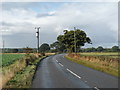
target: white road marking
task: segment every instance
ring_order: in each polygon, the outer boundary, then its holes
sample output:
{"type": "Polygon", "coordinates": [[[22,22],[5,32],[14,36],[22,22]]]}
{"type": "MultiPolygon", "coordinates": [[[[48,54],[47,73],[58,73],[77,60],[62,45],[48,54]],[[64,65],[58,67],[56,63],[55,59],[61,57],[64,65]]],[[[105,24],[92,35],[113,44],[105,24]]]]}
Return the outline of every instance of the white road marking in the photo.
{"type": "Polygon", "coordinates": [[[85,82],[87,82],[86,80],[85,82]]]}
{"type": "Polygon", "coordinates": [[[82,78],[70,70],[68,68],[67,71],[68,71],[75,76],[81,79],[82,78]]]}
{"type": "Polygon", "coordinates": [[[58,60],[55,61],[58,62],[58,60]]]}
{"type": "Polygon", "coordinates": [[[97,90],[101,90],[96,87],[93,87],[97,90]]]}
{"type": "Polygon", "coordinates": [[[63,66],[60,62],[59,65],[61,65],[63,68],[63,66]]]}

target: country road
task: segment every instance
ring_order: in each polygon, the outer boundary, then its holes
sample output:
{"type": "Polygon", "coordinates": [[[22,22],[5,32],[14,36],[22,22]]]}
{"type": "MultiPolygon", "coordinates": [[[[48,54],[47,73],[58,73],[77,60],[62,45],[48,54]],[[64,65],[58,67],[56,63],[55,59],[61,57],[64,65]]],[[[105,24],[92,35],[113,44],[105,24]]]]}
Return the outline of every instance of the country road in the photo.
{"type": "Polygon", "coordinates": [[[81,65],[73,62],[64,58],[64,55],[66,54],[57,54],[59,55],[50,56],[41,61],[41,63],[39,65],[35,75],[35,78],[33,79],[32,88],[93,88],[97,90],[99,90],[99,88],[118,88],[118,78],[112,76],[92,69],[81,65]]]}

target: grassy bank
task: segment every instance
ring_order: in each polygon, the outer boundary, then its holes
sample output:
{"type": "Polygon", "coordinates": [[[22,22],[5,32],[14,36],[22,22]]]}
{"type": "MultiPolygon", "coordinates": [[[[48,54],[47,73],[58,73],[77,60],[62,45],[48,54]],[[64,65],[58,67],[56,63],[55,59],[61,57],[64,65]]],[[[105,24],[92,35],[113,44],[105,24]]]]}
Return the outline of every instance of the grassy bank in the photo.
{"type": "MultiPolygon", "coordinates": [[[[16,59],[16,60],[8,65],[6,65],[3,67],[2,68],[2,72],[0,72],[1,73],[3,74],[1,74],[2,80],[2,85],[0,86],[5,87],[7,82],[10,80],[12,79],[10,78],[13,78],[16,74],[17,73],[24,69],[25,68],[30,65],[34,65],[32,64],[36,62],[36,58],[37,60],[40,56],[36,54],[25,54],[24,57],[16,59]]],[[[12,59],[11,61],[13,61],[12,59]]]]}
{"type": "Polygon", "coordinates": [[[8,66],[2,67],[2,86],[4,87],[5,84],[14,76],[16,72],[18,72],[24,68],[25,68],[26,64],[26,63],[25,59],[20,59],[22,60],[18,60],[16,61],[12,64],[8,66]]]}
{"type": "Polygon", "coordinates": [[[36,60],[34,60],[36,61],[26,67],[21,71],[17,73],[16,74],[6,85],[5,88],[30,88],[32,84],[32,80],[35,73],[37,63],[41,60],[43,60],[41,59],[45,57],[42,57],[40,58],[36,60]]]}
{"type": "MultiPolygon", "coordinates": [[[[76,54],[67,54],[69,55],[65,56],[66,58],[72,61],[85,66],[92,68],[96,70],[98,70],[109,74],[115,76],[120,77],[120,73],[118,72],[118,68],[120,68],[120,66],[118,64],[119,60],[118,62],[119,58],[113,58],[109,57],[108,59],[108,57],[96,56],[95,55],[93,56],[86,55],[84,54],[85,55],[80,54],[74,55],[76,54]]],[[[92,55],[91,52],[90,54],[92,55]]],[[[89,54],[88,52],[87,54],[89,54]]]]}

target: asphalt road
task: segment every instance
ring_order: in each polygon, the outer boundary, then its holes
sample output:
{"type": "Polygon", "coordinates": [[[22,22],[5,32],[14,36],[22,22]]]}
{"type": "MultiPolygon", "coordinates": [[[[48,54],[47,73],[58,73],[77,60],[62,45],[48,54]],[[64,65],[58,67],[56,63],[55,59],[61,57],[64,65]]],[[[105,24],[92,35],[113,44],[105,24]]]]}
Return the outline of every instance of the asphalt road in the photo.
{"type": "Polygon", "coordinates": [[[41,61],[36,72],[35,77],[33,80],[32,88],[93,88],[99,90],[101,88],[118,88],[118,78],[112,76],[102,72],[98,71],[92,69],[81,65],[73,62],[64,58],[64,55],[66,54],[60,54],[56,55],[48,57],[41,61]]]}

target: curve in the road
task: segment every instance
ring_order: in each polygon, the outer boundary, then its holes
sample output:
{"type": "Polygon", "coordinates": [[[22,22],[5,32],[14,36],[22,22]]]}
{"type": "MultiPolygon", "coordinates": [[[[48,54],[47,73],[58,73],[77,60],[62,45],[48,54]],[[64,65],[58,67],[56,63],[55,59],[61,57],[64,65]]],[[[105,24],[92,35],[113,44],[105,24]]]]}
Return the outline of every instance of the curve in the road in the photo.
{"type": "Polygon", "coordinates": [[[66,54],[60,54],[56,55],[48,57],[41,61],[41,62],[35,75],[35,79],[34,77],[32,88],[93,88],[99,90],[99,88],[118,88],[118,78],[112,76],[99,71],[94,70],[89,68],[73,62],[64,58],[64,55],[66,54]]]}

